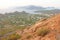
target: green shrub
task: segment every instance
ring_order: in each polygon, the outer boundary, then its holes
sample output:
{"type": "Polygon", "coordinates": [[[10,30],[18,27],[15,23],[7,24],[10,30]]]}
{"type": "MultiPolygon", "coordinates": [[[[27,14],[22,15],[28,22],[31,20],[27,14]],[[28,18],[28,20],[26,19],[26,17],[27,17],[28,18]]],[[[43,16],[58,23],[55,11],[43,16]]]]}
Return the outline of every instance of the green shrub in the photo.
{"type": "Polygon", "coordinates": [[[16,40],[20,38],[21,38],[21,36],[17,34],[13,34],[9,36],[9,40],[16,40]]]}
{"type": "Polygon", "coordinates": [[[50,30],[46,28],[42,28],[37,31],[38,36],[44,36],[50,32],[50,30]]]}

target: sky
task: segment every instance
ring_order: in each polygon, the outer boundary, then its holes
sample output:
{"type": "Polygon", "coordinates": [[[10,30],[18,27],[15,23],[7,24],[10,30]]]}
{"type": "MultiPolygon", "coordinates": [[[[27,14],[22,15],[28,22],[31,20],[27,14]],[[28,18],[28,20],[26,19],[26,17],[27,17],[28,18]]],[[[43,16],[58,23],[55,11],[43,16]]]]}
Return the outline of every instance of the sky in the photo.
{"type": "Polygon", "coordinates": [[[21,6],[33,5],[46,7],[53,7],[60,8],[60,0],[0,0],[0,9],[5,9],[10,7],[21,6]]]}

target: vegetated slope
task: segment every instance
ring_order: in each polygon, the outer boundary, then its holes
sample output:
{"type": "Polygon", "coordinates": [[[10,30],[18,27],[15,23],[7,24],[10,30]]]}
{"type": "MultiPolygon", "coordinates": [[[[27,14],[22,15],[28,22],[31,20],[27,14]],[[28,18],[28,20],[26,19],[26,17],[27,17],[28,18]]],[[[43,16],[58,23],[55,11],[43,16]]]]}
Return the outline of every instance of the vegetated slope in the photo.
{"type": "Polygon", "coordinates": [[[17,31],[17,32],[21,37],[21,38],[17,40],[60,40],[60,14],[57,15],[52,17],[48,19],[45,19],[41,21],[38,21],[36,24],[29,28],[27,28],[22,31],[17,31]]]}
{"type": "Polygon", "coordinates": [[[48,14],[48,16],[44,14],[30,14],[23,11],[24,12],[19,12],[18,11],[10,13],[0,14],[0,37],[2,37],[7,34],[8,35],[14,33],[15,30],[22,29],[26,28],[28,26],[33,25],[36,21],[41,19],[44,18],[49,18],[50,16],[48,14]]]}

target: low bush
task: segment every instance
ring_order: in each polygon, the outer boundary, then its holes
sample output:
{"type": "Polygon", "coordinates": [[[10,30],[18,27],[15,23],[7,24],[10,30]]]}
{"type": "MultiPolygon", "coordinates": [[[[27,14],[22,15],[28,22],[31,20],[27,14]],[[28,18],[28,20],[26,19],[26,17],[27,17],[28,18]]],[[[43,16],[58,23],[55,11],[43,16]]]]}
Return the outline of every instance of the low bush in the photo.
{"type": "Polygon", "coordinates": [[[27,38],[28,39],[32,37],[31,35],[28,35],[27,38]]]}
{"type": "Polygon", "coordinates": [[[20,38],[21,38],[21,36],[17,34],[13,34],[9,36],[9,40],[16,40],[20,38]]]}
{"type": "Polygon", "coordinates": [[[44,36],[50,32],[50,30],[46,28],[42,28],[37,31],[38,36],[44,36]]]}

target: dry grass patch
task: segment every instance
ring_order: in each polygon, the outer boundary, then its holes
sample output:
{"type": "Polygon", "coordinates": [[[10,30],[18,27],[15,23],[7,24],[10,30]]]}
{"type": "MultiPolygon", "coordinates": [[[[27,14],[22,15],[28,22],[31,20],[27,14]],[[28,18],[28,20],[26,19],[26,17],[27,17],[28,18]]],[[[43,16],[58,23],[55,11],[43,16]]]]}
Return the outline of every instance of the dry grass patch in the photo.
{"type": "Polygon", "coordinates": [[[42,28],[37,31],[38,36],[43,36],[47,35],[50,31],[50,30],[46,28],[42,28]]]}

